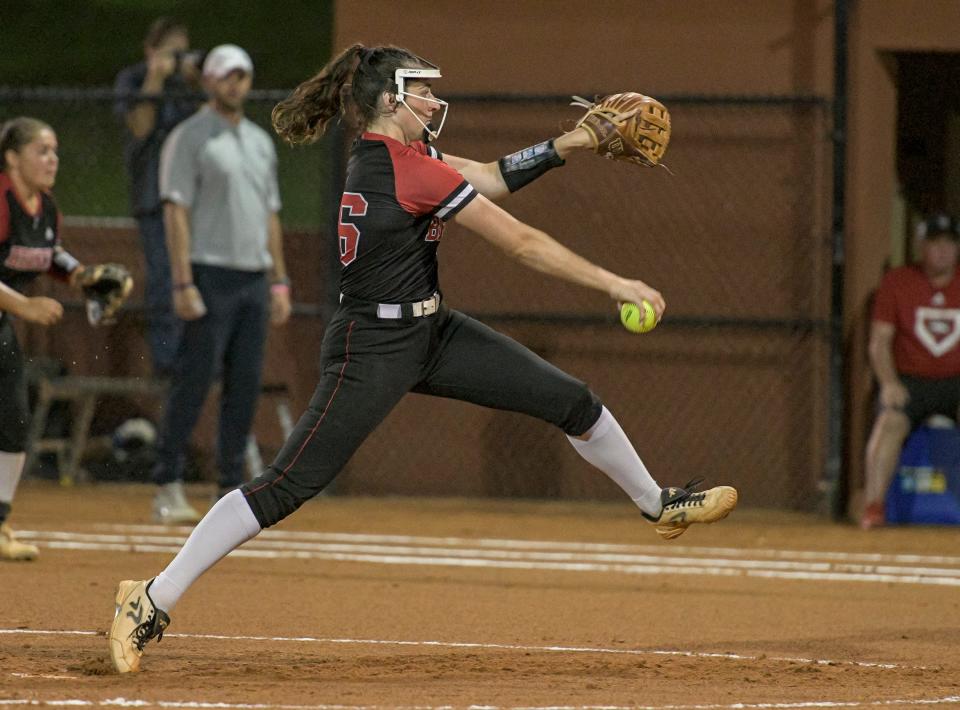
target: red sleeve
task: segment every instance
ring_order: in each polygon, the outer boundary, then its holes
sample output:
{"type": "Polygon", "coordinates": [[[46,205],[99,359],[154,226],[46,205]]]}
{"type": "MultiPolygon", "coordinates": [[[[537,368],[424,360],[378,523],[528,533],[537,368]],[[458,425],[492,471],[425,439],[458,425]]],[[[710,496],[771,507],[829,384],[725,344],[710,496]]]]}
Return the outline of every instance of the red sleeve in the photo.
{"type": "Polygon", "coordinates": [[[896,297],[896,291],[898,290],[897,277],[898,270],[888,271],[884,276],[875,296],[873,307],[872,320],[884,322],[895,325],[897,320],[896,297]]]}
{"type": "Polygon", "coordinates": [[[416,141],[408,145],[418,152],[429,157],[439,160],[443,159],[442,153],[436,148],[421,141],[416,141]]]}
{"type": "Polygon", "coordinates": [[[412,148],[404,147],[393,155],[397,199],[404,210],[416,216],[434,214],[438,217],[445,220],[449,219],[473,199],[478,193],[463,177],[460,173],[442,161],[427,156],[412,148]]]}

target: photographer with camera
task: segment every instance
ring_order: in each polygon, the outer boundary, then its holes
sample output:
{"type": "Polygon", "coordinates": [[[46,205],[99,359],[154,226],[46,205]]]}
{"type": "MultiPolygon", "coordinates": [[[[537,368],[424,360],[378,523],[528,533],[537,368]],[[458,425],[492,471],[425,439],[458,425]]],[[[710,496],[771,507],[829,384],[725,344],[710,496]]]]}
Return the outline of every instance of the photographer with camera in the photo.
{"type": "Polygon", "coordinates": [[[128,174],[132,215],[137,220],[145,257],[145,297],[148,310],[147,330],[154,374],[167,377],[172,370],[180,335],[180,323],[173,313],[169,258],[167,250],[159,188],[159,156],[164,140],[177,125],[196,111],[202,98],[200,94],[200,70],[204,52],[190,51],[188,30],[184,25],[168,17],[160,17],[152,23],[144,40],[144,61],[123,69],[116,78],[114,112],[123,122],[125,130],[124,162],[128,174]]]}

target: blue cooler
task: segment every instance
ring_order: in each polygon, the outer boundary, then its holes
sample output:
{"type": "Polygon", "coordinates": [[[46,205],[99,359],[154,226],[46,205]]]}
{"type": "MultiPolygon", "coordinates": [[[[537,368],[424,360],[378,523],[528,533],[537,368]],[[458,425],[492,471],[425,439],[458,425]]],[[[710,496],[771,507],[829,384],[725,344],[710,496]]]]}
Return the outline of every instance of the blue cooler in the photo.
{"type": "Polygon", "coordinates": [[[888,523],[941,524],[960,525],[960,430],[953,426],[947,428],[922,425],[913,431],[905,443],[901,455],[897,472],[888,490],[885,503],[886,519],[888,523]]]}

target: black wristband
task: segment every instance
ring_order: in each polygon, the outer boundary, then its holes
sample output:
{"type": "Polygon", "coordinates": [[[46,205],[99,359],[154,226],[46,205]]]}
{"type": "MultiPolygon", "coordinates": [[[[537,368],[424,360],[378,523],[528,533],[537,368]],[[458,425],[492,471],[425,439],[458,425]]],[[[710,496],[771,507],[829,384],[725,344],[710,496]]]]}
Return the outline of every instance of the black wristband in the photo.
{"type": "Polygon", "coordinates": [[[498,164],[505,183],[511,194],[538,178],[552,168],[561,166],[566,163],[558,154],[551,139],[503,157],[499,159],[498,164]]]}

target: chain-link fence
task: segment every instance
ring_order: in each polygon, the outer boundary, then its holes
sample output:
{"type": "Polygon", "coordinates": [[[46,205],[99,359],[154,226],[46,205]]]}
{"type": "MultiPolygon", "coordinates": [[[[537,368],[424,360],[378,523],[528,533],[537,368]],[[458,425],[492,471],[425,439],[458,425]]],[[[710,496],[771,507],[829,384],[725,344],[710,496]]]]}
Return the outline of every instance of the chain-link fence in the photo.
{"type": "MultiPolygon", "coordinates": [[[[472,234],[451,225],[440,247],[441,281],[447,302],[501,329],[591,385],[620,420],[653,472],[663,483],[680,484],[697,475],[741,486],[744,505],[807,508],[815,503],[826,455],[830,276],[830,154],[828,105],[812,97],[750,98],[666,96],[675,127],[665,169],[645,169],[580,155],[502,203],[510,212],[613,271],[646,280],[663,292],[669,306],[664,322],[652,335],[630,336],[617,325],[614,306],[607,297],[527,271],[472,234]]],[[[341,492],[603,497],[620,495],[605,478],[589,469],[546,425],[516,416],[411,395],[360,450],[337,485],[341,492]]],[[[290,383],[299,407],[307,403],[319,348],[320,315],[335,289],[335,240],[331,238],[339,154],[328,140],[318,148],[297,151],[278,146],[285,225],[297,227],[287,244],[303,327],[268,362],[268,379],[299,377],[290,383]]],[[[56,95],[48,91],[5,96],[2,116],[31,114],[50,122],[59,133],[63,161],[56,194],[66,215],[127,215],[119,126],[111,113],[110,91],[56,95]]],[[[487,161],[555,134],[579,115],[562,97],[461,97],[450,97],[451,114],[439,146],[444,152],[487,161]]],[[[112,231],[101,223],[83,241],[91,250],[108,243],[115,259],[123,248],[136,260],[138,244],[131,230],[112,231]]],[[[261,94],[251,103],[250,116],[266,127],[275,94],[261,94]]],[[[275,446],[280,442],[269,432],[261,439],[275,446]]]]}
{"type": "MultiPolygon", "coordinates": [[[[606,296],[532,273],[471,234],[452,226],[441,245],[441,279],[448,302],[510,333],[559,366],[586,380],[613,410],[655,474],[675,485],[699,475],[740,485],[747,505],[811,508],[816,501],[826,453],[830,276],[830,146],[828,105],[814,98],[675,97],[662,98],[672,113],[674,133],[664,169],[647,169],[580,156],[502,203],[512,213],[615,272],[644,279],[664,292],[669,307],[663,324],[650,336],[631,336],[616,326],[616,312],[606,296]]],[[[395,415],[352,469],[385,492],[400,492],[410,483],[396,478],[397,459],[412,471],[471,480],[474,492],[507,492],[537,496],[616,494],[603,478],[594,476],[538,424],[505,415],[469,414],[462,406],[446,405],[449,415],[436,417],[435,404],[410,403],[407,415],[395,415]],[[423,446],[424,428],[436,433],[437,446],[423,446]],[[452,438],[463,445],[450,451],[445,444],[452,438]]],[[[451,97],[451,114],[440,148],[452,154],[489,160],[555,133],[580,115],[566,97],[451,97]]],[[[445,484],[435,479],[424,490],[445,484]]]]}

